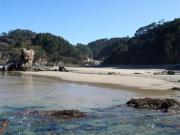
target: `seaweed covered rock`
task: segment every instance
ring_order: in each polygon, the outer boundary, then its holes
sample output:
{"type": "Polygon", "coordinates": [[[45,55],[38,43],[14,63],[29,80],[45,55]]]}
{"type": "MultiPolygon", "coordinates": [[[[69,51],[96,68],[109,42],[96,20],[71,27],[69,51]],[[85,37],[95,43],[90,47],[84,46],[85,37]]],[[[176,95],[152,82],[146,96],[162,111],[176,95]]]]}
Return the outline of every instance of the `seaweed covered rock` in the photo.
{"type": "Polygon", "coordinates": [[[4,130],[8,127],[9,123],[8,120],[4,119],[1,119],[0,122],[0,134],[2,134],[4,130]]]}
{"type": "Polygon", "coordinates": [[[139,109],[148,109],[161,110],[165,112],[168,112],[169,110],[180,111],[180,103],[177,101],[173,99],[157,99],[145,98],[143,99],[132,99],[130,100],[126,103],[128,107],[131,107],[139,109]]]}
{"type": "Polygon", "coordinates": [[[41,110],[37,111],[33,111],[28,113],[32,115],[37,115],[50,118],[55,119],[65,119],[80,118],[84,117],[87,115],[83,112],[78,111],[80,110],[49,110],[51,111],[44,110],[41,110]]]}

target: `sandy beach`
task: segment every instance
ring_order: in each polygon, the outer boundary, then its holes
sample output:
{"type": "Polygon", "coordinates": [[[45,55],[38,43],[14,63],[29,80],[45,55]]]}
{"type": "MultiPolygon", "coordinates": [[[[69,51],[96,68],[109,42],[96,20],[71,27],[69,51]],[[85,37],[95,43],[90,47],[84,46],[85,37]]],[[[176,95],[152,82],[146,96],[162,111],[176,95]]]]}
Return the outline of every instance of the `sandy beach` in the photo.
{"type": "Polygon", "coordinates": [[[107,84],[119,86],[124,87],[129,87],[142,89],[147,90],[168,90],[174,87],[180,87],[180,82],[179,84],[180,76],[180,75],[154,75],[155,72],[162,72],[165,70],[161,69],[128,69],[108,68],[94,68],[74,67],[69,67],[67,68],[70,72],[47,71],[33,72],[23,72],[24,74],[28,74],[45,76],[56,77],[66,81],[81,82],[88,83],[107,84]]]}

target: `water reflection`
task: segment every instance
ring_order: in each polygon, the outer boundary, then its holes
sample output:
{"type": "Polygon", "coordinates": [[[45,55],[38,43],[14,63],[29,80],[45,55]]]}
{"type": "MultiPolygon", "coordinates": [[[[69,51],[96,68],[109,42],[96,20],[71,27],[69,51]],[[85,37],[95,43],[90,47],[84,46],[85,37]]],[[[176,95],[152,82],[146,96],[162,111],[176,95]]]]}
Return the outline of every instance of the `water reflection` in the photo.
{"type": "Polygon", "coordinates": [[[59,109],[68,108],[87,109],[99,107],[104,107],[119,103],[124,102],[129,98],[135,96],[136,94],[134,93],[121,90],[121,91],[113,89],[102,88],[86,85],[78,85],[80,84],[62,82],[48,78],[44,77],[35,77],[31,75],[27,75],[16,73],[9,73],[8,75],[6,72],[4,76],[0,76],[1,79],[0,84],[0,93],[2,93],[1,97],[0,98],[0,105],[3,106],[3,105],[8,106],[20,106],[18,107],[27,106],[44,106],[48,108],[52,108],[59,109]]]}
{"type": "Polygon", "coordinates": [[[149,95],[149,92],[142,93],[138,91],[129,91],[121,89],[115,89],[92,86],[84,84],[69,83],[61,81],[54,79],[44,77],[40,77],[29,75],[21,74],[17,72],[12,72],[8,73],[4,73],[3,75],[0,75],[0,91],[1,95],[0,100],[0,106],[13,106],[11,107],[18,106],[20,107],[25,106],[44,106],[50,109],[73,109],[73,108],[77,109],[88,110],[92,108],[103,108],[119,104],[123,104],[131,98],[140,97],[146,97],[150,95],[154,96],[174,96],[175,92],[168,93],[164,92],[153,92],[149,95]]]}

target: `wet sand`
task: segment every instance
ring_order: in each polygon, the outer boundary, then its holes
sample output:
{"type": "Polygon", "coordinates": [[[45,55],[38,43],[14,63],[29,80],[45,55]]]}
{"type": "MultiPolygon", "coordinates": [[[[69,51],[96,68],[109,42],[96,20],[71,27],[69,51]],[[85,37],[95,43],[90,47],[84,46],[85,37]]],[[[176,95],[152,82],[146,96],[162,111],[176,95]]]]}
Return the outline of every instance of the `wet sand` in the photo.
{"type": "Polygon", "coordinates": [[[173,87],[180,87],[180,83],[177,81],[180,80],[180,75],[154,75],[155,72],[161,72],[165,70],[161,69],[126,69],[106,68],[78,68],[70,67],[67,69],[71,72],[63,72],[51,71],[31,72],[24,72],[22,73],[28,74],[45,76],[56,77],[66,81],[70,81],[82,83],[83,82],[88,83],[92,83],[110,85],[114,85],[124,87],[136,88],[146,90],[168,90],[172,88],[173,87]]]}

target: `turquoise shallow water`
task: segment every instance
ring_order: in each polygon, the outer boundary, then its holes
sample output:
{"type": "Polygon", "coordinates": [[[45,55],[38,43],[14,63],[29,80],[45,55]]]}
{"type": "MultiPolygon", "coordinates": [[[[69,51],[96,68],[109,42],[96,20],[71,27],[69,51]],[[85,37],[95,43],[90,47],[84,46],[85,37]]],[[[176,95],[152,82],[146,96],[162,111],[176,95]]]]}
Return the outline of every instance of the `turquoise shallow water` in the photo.
{"type": "MultiPolygon", "coordinates": [[[[64,135],[95,135],[93,134],[102,135],[133,135],[131,134],[140,135],[176,135],[180,134],[180,115],[166,114],[157,112],[141,110],[141,111],[134,109],[125,107],[113,107],[124,103],[131,98],[136,97],[148,96],[146,95],[118,89],[104,88],[82,84],[69,83],[49,78],[26,75],[6,75],[2,74],[0,77],[0,119],[5,118],[9,120],[10,124],[4,134],[11,135],[64,135]],[[37,117],[29,116],[23,113],[30,110],[39,110],[42,109],[48,110],[53,109],[59,110],[64,109],[78,109],[87,112],[91,115],[95,115],[95,118],[87,118],[67,120],[54,120],[44,119],[37,117]]],[[[172,93],[175,95],[180,93],[172,93]]]]}

